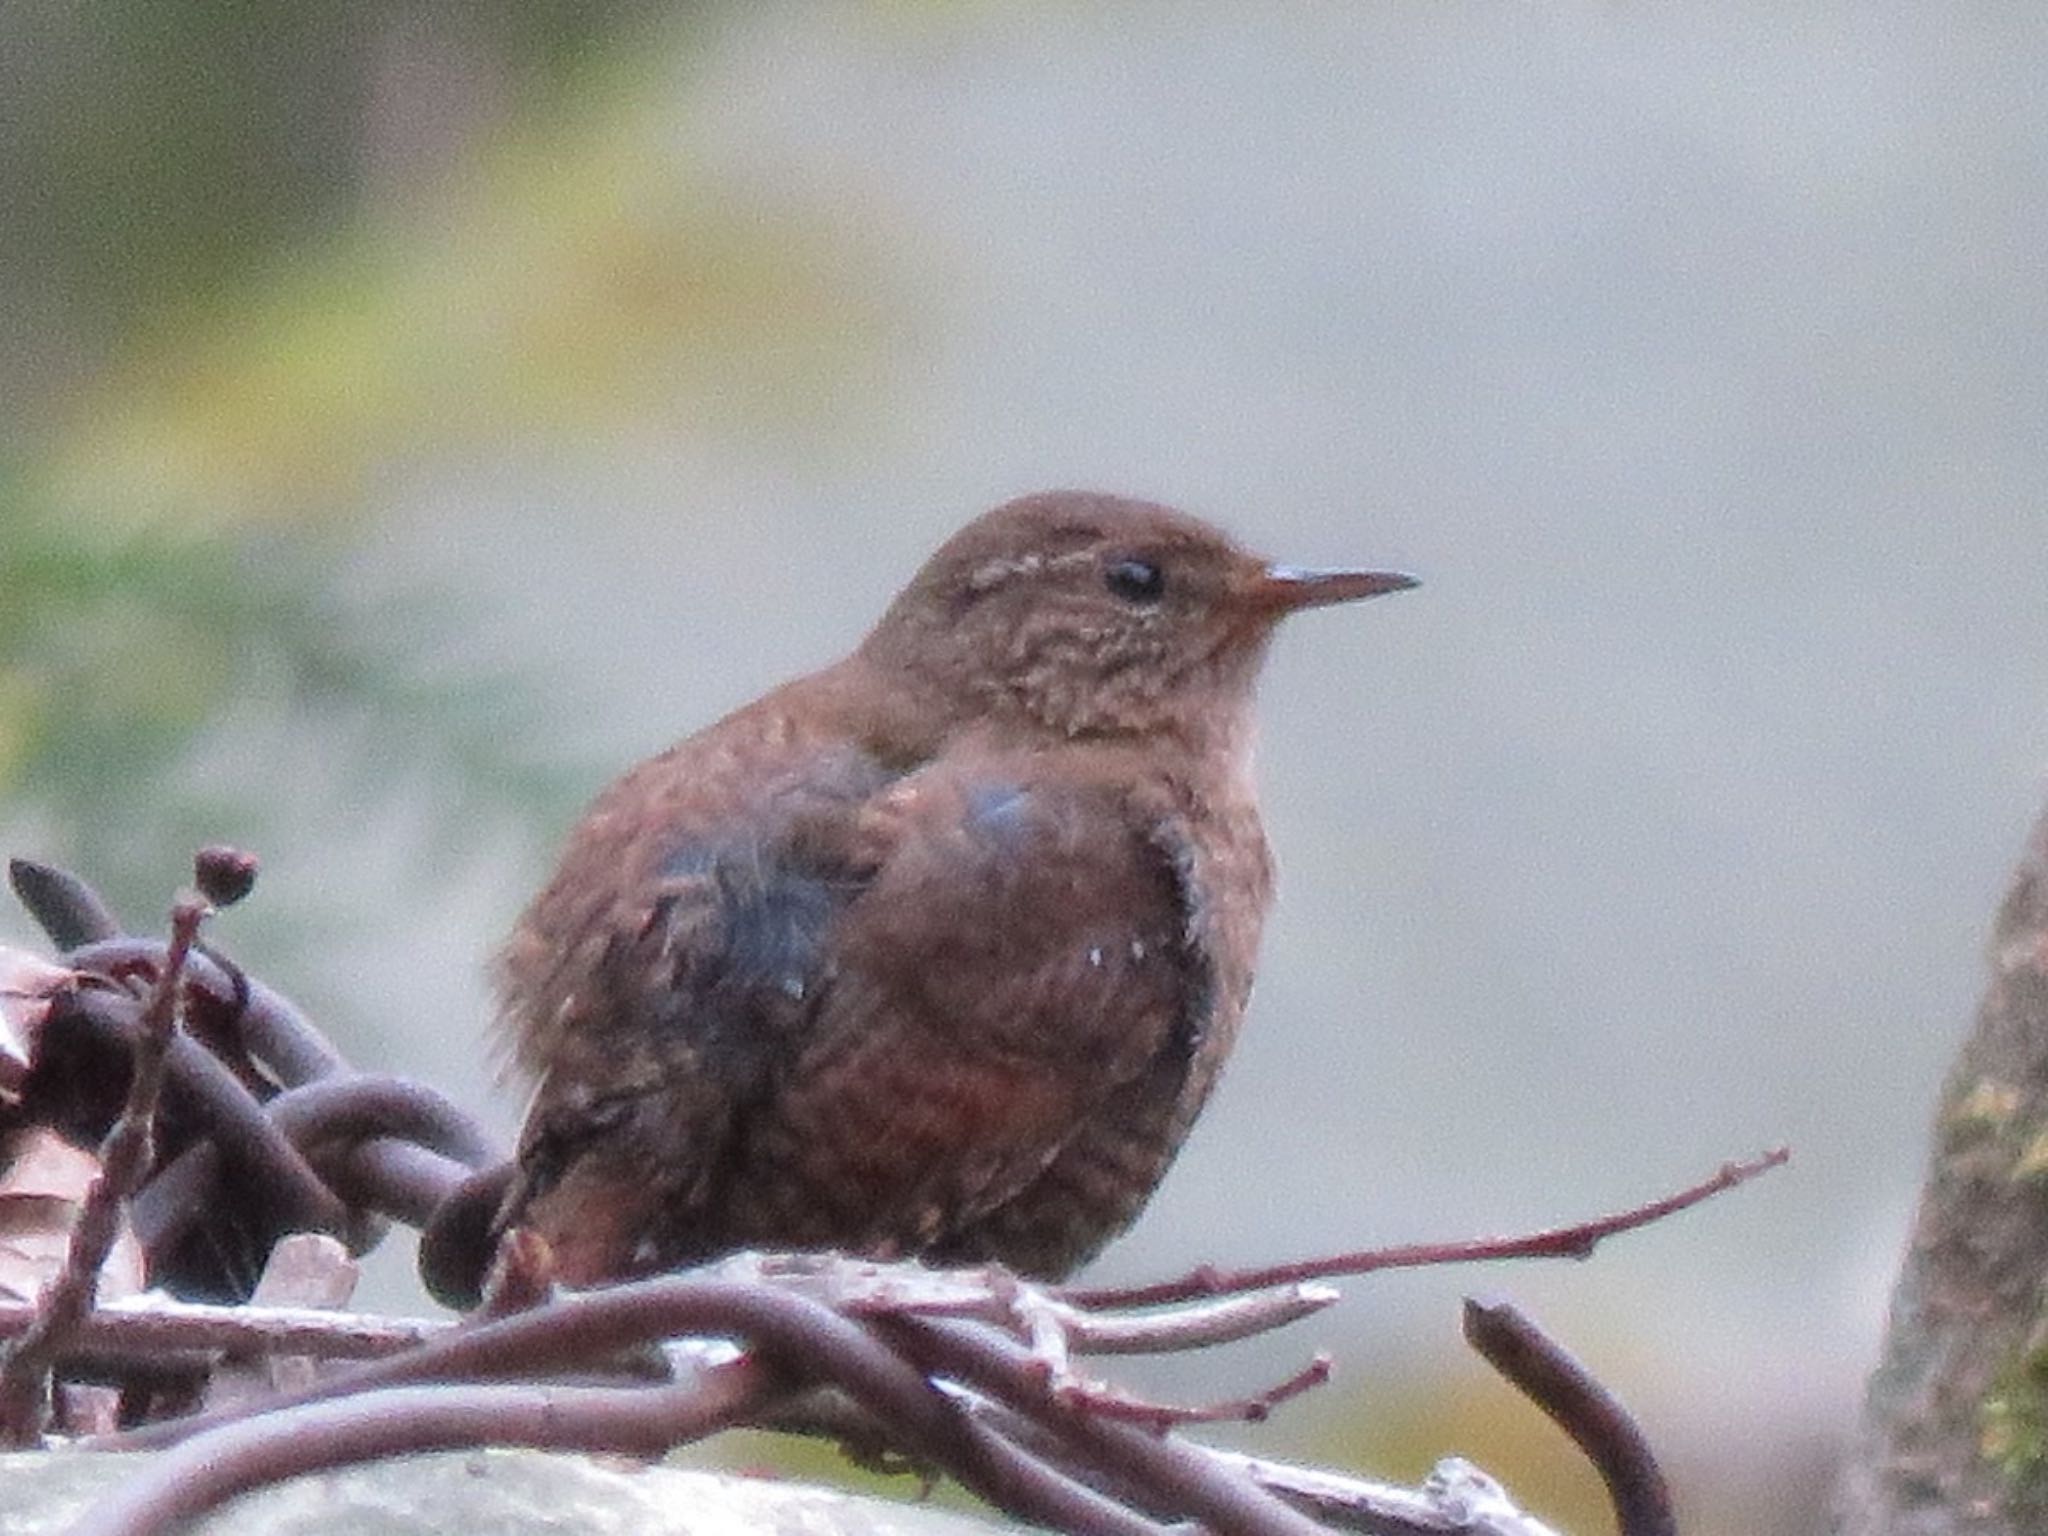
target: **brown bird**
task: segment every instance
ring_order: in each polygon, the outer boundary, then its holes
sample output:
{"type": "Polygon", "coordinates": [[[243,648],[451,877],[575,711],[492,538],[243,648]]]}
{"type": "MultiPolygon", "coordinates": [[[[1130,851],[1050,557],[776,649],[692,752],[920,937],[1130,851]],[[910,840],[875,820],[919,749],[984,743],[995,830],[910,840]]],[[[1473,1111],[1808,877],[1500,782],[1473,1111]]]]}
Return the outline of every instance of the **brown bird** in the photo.
{"type": "Polygon", "coordinates": [[[1288,612],[1411,587],[1405,574],[1274,566],[1199,520],[1156,504],[1061,491],[1014,500],[971,523],[936,551],[849,658],[770,693],[631,770],[596,799],[501,955],[503,1026],[535,1090],[497,1228],[521,1223],[548,1240],[561,1280],[580,1285],[676,1266],[744,1247],[824,1248],[940,1262],[999,1261],[1028,1276],[1064,1276],[1132,1222],[1179,1148],[1237,1037],[1273,876],[1249,771],[1254,683],[1273,627],[1288,612]]]}

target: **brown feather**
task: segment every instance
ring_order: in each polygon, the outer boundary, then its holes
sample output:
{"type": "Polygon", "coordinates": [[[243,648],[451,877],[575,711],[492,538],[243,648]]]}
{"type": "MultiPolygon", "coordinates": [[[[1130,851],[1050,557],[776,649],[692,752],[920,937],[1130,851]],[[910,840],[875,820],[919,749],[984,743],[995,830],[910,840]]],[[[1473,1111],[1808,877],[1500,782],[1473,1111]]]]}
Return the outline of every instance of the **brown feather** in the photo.
{"type": "Polygon", "coordinates": [[[1064,1275],[1133,1220],[1187,1134],[1235,1042],[1273,879],[1248,772],[1252,687],[1272,624],[1289,608],[1390,589],[1405,579],[1352,573],[1321,588],[1247,553],[1211,527],[1163,507],[1082,493],[1054,493],[997,508],[943,546],[849,659],[770,694],[630,771],[595,801],[501,955],[499,978],[506,1035],[536,1087],[500,1224],[527,1223],[549,1241],[564,1279],[580,1284],[685,1263],[741,1246],[842,1248],[876,1254],[1001,1261],[1029,1274],[1064,1275]]]}

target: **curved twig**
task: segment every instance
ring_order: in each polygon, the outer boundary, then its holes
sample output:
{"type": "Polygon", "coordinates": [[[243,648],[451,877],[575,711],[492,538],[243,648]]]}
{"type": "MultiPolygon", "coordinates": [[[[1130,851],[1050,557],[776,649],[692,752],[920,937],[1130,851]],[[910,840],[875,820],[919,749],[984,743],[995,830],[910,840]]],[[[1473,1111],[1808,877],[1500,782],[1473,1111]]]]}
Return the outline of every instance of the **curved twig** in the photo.
{"type": "MultiPolygon", "coordinates": [[[[235,1077],[209,1050],[180,1034],[170,1042],[167,1060],[167,1098],[188,1108],[204,1124],[246,1188],[276,1214],[280,1230],[341,1231],[347,1218],[343,1207],[235,1077]]],[[[69,1026],[82,1029],[106,1044],[130,1045],[138,1031],[138,1004],[121,992],[81,988],[52,1016],[49,1027],[69,1026]]],[[[205,1214],[167,1208],[146,1189],[134,1204],[133,1225],[148,1251],[155,1253],[188,1216],[205,1214]]]]}
{"type": "Polygon", "coordinates": [[[430,1296],[450,1308],[465,1309],[477,1306],[495,1242],[494,1227],[497,1215],[519,1170],[510,1159],[468,1175],[448,1191],[422,1222],[418,1254],[419,1275],[430,1296]]]}
{"type": "Polygon", "coordinates": [[[18,900],[58,950],[63,951],[122,934],[120,922],[96,891],[85,880],[60,868],[23,858],[9,859],[9,882],[18,900]]]}
{"type": "Polygon", "coordinates": [[[208,953],[236,982],[241,1005],[235,1023],[250,1052],[270,1066],[286,1087],[294,1087],[349,1070],[348,1062],[333,1042],[286,997],[244,972],[239,966],[216,952],[208,953]]]}
{"type": "MultiPolygon", "coordinates": [[[[593,1292],[516,1316],[439,1336],[407,1354],[373,1362],[282,1400],[291,1410],[345,1394],[388,1397],[385,1387],[425,1380],[472,1379],[580,1368],[639,1344],[684,1333],[732,1337],[766,1353],[796,1380],[829,1380],[883,1420],[913,1455],[944,1468],[983,1497],[1019,1516],[1101,1536],[1135,1536],[1142,1523],[1027,1457],[966,1416],[962,1409],[871,1333],[818,1302],[753,1284],[670,1277],[593,1292]]],[[[209,1414],[114,1437],[107,1448],[139,1448],[179,1441],[215,1443],[232,1419],[209,1414]]]]}
{"type": "Polygon", "coordinates": [[[1666,1481],[1639,1425],[1616,1396],[1523,1313],[1506,1301],[1466,1298],[1463,1313],[1464,1337],[1482,1357],[1558,1424],[1593,1462],[1608,1490],[1621,1536],[1676,1536],[1677,1526],[1666,1481]]]}
{"type": "MultiPolygon", "coordinates": [[[[265,1406],[286,1407],[388,1386],[429,1381],[493,1379],[579,1370],[649,1343],[685,1334],[745,1339],[761,1347],[787,1353],[807,1372],[828,1373],[859,1395],[863,1388],[901,1392],[908,1367],[877,1347],[861,1327],[821,1302],[758,1285],[681,1275],[654,1278],[573,1295],[531,1311],[450,1330],[405,1353],[356,1366],[265,1406]]],[[[103,1442],[108,1449],[144,1448],[174,1443],[243,1415],[206,1414],[129,1431],[103,1442]]],[[[940,1405],[925,1408],[918,1427],[924,1435],[941,1435],[940,1405]]]]}
{"type": "Polygon", "coordinates": [[[1158,1401],[1094,1382],[1070,1379],[1055,1384],[1055,1394],[1065,1406],[1086,1414],[1147,1427],[1161,1433],[1173,1427],[1196,1424],[1265,1422],[1274,1408],[1329,1381],[1334,1363],[1327,1353],[1317,1353],[1308,1364],[1274,1385],[1253,1393],[1202,1404],[1177,1404],[1158,1401]]]}
{"type": "Polygon", "coordinates": [[[327,1168],[335,1192],[348,1203],[419,1229],[472,1172],[466,1165],[404,1139],[384,1137],[358,1144],[327,1168]]]}
{"type": "Polygon", "coordinates": [[[300,1150],[316,1159],[323,1142],[363,1143],[379,1138],[394,1138],[413,1143],[473,1170],[497,1163],[504,1155],[480,1123],[446,1096],[422,1084],[392,1075],[349,1073],[314,1081],[285,1091],[267,1102],[264,1110],[300,1150]]]}
{"type": "MultiPolygon", "coordinates": [[[[208,1115],[211,1128],[241,1133],[243,1179],[251,1177],[250,1161],[291,1173],[292,1162],[304,1167],[307,1183],[283,1213],[288,1226],[347,1232],[352,1250],[365,1251],[375,1234],[344,1226],[343,1206],[360,1207],[419,1225],[471,1167],[498,1156],[486,1132],[452,1101],[425,1086],[394,1077],[350,1074],[323,1079],[282,1092],[261,1106],[230,1086],[225,1072],[213,1077],[206,1108],[229,1111],[219,1118],[208,1115]],[[328,1204],[323,1208],[310,1197],[316,1186],[328,1204]],[[258,1129],[265,1122],[283,1137],[258,1129]]],[[[149,1252],[160,1252],[207,1217],[221,1169],[221,1149],[208,1140],[186,1148],[138,1197],[134,1223],[149,1252]]]]}
{"type": "Polygon", "coordinates": [[[505,1445],[655,1456],[726,1426],[759,1399],[768,1384],[758,1364],[741,1356],[684,1385],[649,1388],[608,1388],[520,1385],[398,1388],[269,1414],[198,1437],[157,1461],[89,1510],[72,1528],[72,1536],[152,1536],[252,1489],[294,1476],[399,1453],[505,1445]]]}
{"type": "MultiPolygon", "coordinates": [[[[247,975],[238,965],[212,949],[199,949],[188,959],[188,982],[230,1020],[239,1042],[288,1087],[347,1069],[347,1062],[338,1049],[283,996],[247,975]]],[[[63,957],[76,969],[122,982],[140,974],[154,975],[163,965],[165,945],[156,938],[119,935],[78,946],[63,957]]]]}

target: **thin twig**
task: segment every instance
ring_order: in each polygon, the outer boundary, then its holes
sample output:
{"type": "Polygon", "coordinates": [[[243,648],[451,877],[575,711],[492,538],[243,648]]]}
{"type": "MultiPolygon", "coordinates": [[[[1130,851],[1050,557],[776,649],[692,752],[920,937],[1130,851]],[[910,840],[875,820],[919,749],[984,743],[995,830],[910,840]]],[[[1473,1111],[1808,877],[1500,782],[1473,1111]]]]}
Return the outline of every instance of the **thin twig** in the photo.
{"type": "Polygon", "coordinates": [[[1228,1270],[1206,1265],[1176,1279],[1142,1286],[1064,1288],[1056,1293],[1064,1300],[1083,1308],[1138,1307],[1258,1290],[1306,1281],[1393,1269],[1527,1258],[1586,1258],[1604,1239],[1656,1222],[1746,1182],[1788,1161],[1790,1149],[1780,1146],[1746,1161],[1726,1163],[1710,1177],[1670,1195],[1590,1220],[1525,1234],[1375,1248],[1255,1268],[1228,1270]]]}
{"type": "MultiPolygon", "coordinates": [[[[222,1352],[241,1356],[292,1355],[327,1361],[358,1361],[395,1355],[462,1325],[448,1321],[244,1304],[232,1306],[185,1302],[155,1292],[100,1306],[83,1319],[64,1358],[118,1368],[124,1361],[143,1369],[152,1356],[222,1352]]],[[[1165,1353],[1229,1342],[1284,1325],[1328,1305],[1337,1293],[1313,1284],[1249,1297],[1197,1303],[1136,1317],[1075,1315],[1070,1323],[1073,1347],[1078,1354],[1165,1353]]],[[[981,1285],[960,1286],[955,1277],[906,1265],[859,1264],[846,1267],[840,1290],[823,1285],[797,1290],[852,1316],[877,1316],[895,1312],[988,1319],[1001,1311],[981,1285]]],[[[30,1303],[0,1303],[0,1343],[27,1331],[37,1313],[30,1303]]],[[[773,1273],[759,1256],[750,1256],[749,1272],[773,1273]]],[[[726,1264],[698,1272],[702,1278],[726,1278],[726,1264]]]]}
{"type": "MultiPolygon", "coordinates": [[[[152,1354],[219,1351],[243,1355],[285,1354],[340,1361],[379,1358],[401,1352],[459,1326],[449,1321],[248,1305],[231,1306],[181,1302],[153,1292],[99,1306],[82,1319],[65,1352],[67,1357],[96,1358],[146,1357],[152,1354]]],[[[32,1326],[38,1308],[27,1303],[0,1303],[0,1341],[21,1335],[32,1326]]]]}
{"type": "Polygon", "coordinates": [[[906,1317],[877,1324],[877,1331],[895,1341],[924,1368],[970,1384],[1043,1421],[1050,1430],[1122,1479],[1140,1482],[1171,1503],[1175,1512],[1197,1519],[1220,1536],[1318,1536],[1318,1525],[1235,1470],[1206,1457],[1199,1448],[1145,1430],[1062,1408],[1048,1392],[1037,1363],[1026,1348],[987,1329],[945,1320],[906,1317]]]}
{"type": "MultiPolygon", "coordinates": [[[[571,1296],[520,1315],[525,1334],[492,1334],[452,1355],[425,1354],[380,1373],[335,1376],[320,1387],[321,1396],[480,1372],[478,1350],[529,1349],[553,1327],[546,1318],[574,1310],[582,1327],[594,1305],[630,1307],[650,1287],[679,1283],[766,1286],[805,1297],[854,1319],[913,1314],[1009,1323],[1005,1300],[990,1290],[987,1270],[933,1271],[911,1263],[884,1264],[818,1255],[747,1254],[692,1273],[571,1296]]],[[[333,1361],[379,1359],[457,1331],[458,1325],[435,1321],[191,1304],[150,1297],[101,1309],[88,1320],[75,1352],[101,1361],[135,1357],[154,1349],[185,1352],[217,1349],[243,1354],[283,1353],[333,1361]]],[[[1085,1316],[1061,1304],[1077,1353],[1120,1354],[1199,1348],[1279,1327],[1326,1306],[1337,1293],[1318,1284],[1219,1302],[1196,1303],[1139,1317],[1085,1316]]],[[[1278,1399],[1270,1392],[1221,1404],[1190,1408],[1120,1399],[1111,1411],[1139,1421],[1183,1422],[1254,1417],[1278,1399]]],[[[538,1372],[596,1358],[601,1346],[585,1341],[583,1355],[559,1347],[491,1368],[490,1375],[518,1368],[538,1372]]],[[[134,1432],[150,1444],[183,1437],[218,1419],[171,1421],[134,1432]]],[[[29,1309],[0,1305],[0,1340],[24,1327],[29,1309]]],[[[618,1349],[661,1336],[633,1325],[604,1347],[618,1349]]],[[[1075,1388],[1072,1378],[1043,1372],[1047,1384],[1075,1388]]],[[[458,1329],[473,1341],[483,1330],[474,1318],[458,1329]]],[[[1083,1398],[1098,1389],[1079,1384],[1083,1398]]]]}
{"type": "Polygon", "coordinates": [[[123,1205],[147,1173],[152,1156],[156,1114],[177,1022],[185,960],[211,906],[194,892],[180,897],[172,907],[169,947],[136,1032],[125,1104],[98,1151],[100,1170],[81,1203],[71,1231],[63,1266],[40,1296],[36,1320],[0,1362],[0,1435],[16,1446],[36,1443],[47,1421],[51,1369],[96,1301],[101,1270],[120,1232],[123,1205]]]}
{"type": "Polygon", "coordinates": [[[1677,1526],[1666,1481],[1643,1432],[1626,1407],[1581,1364],[1518,1309],[1506,1301],[1468,1298],[1463,1306],[1464,1337],[1483,1358],[1564,1429],[1599,1471],[1614,1507],[1620,1536],[1676,1536],[1677,1526]]]}
{"type": "MultiPolygon", "coordinates": [[[[405,1354],[373,1362],[283,1400],[291,1409],[340,1395],[385,1397],[394,1385],[585,1368],[635,1345],[684,1333],[730,1336],[770,1355],[793,1379],[829,1381],[889,1426],[891,1439],[920,1460],[943,1468],[986,1500],[1022,1518],[1099,1536],[1157,1536],[1146,1523],[1086,1490],[970,1420],[962,1409],[865,1328],[816,1301],[756,1284],[669,1276],[595,1292],[512,1317],[444,1334],[405,1354]]],[[[108,1446],[138,1448],[189,1439],[213,1442],[235,1418],[204,1415],[115,1437],[108,1446]]]]}
{"type": "Polygon", "coordinates": [[[1165,1353],[1231,1342],[1281,1328],[1331,1306],[1342,1297],[1335,1288],[1316,1282],[1283,1285],[1249,1295],[1199,1299],[1130,1315],[1079,1305],[1042,1284],[1022,1280],[996,1265],[935,1269],[914,1261],[877,1261],[834,1253],[745,1251],[715,1261],[696,1271],[707,1278],[761,1281],[811,1296],[855,1316],[885,1316],[902,1313],[985,1322],[1031,1341],[1044,1328],[1058,1329],[1072,1353],[1107,1355],[1165,1353]]]}
{"type": "Polygon", "coordinates": [[[1290,1376],[1260,1392],[1200,1405],[1177,1405],[1144,1398],[1099,1384],[1071,1380],[1055,1384],[1055,1394],[1065,1406],[1088,1414],[1152,1428],[1159,1433],[1177,1425],[1238,1422],[1255,1423],[1266,1421],[1274,1408],[1330,1380],[1333,1362],[1330,1356],[1319,1352],[1309,1363],[1290,1376]]]}
{"type": "Polygon", "coordinates": [[[1320,1283],[1304,1283],[1251,1294],[1181,1305],[1136,1316],[1085,1312],[1072,1307],[1068,1327],[1069,1345],[1076,1354],[1107,1355],[1166,1353],[1203,1348],[1236,1341],[1278,1329],[1322,1311],[1341,1298],[1337,1289],[1320,1283]]]}

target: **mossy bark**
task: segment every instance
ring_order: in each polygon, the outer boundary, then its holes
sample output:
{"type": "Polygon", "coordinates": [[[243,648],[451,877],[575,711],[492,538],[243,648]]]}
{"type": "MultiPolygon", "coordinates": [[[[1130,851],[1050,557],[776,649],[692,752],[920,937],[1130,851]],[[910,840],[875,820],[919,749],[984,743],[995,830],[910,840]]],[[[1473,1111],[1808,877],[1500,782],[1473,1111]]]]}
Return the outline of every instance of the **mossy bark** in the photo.
{"type": "Polygon", "coordinates": [[[2048,814],[2037,823],[1993,931],[1990,981],[1975,1022],[1943,1090],[1926,1181],[1893,1301],[1882,1359],[1870,1382],[1863,1419],[1838,1491],[1834,1523],[1836,1536],[2033,1536],[2048,1529],[2048,814]]]}

